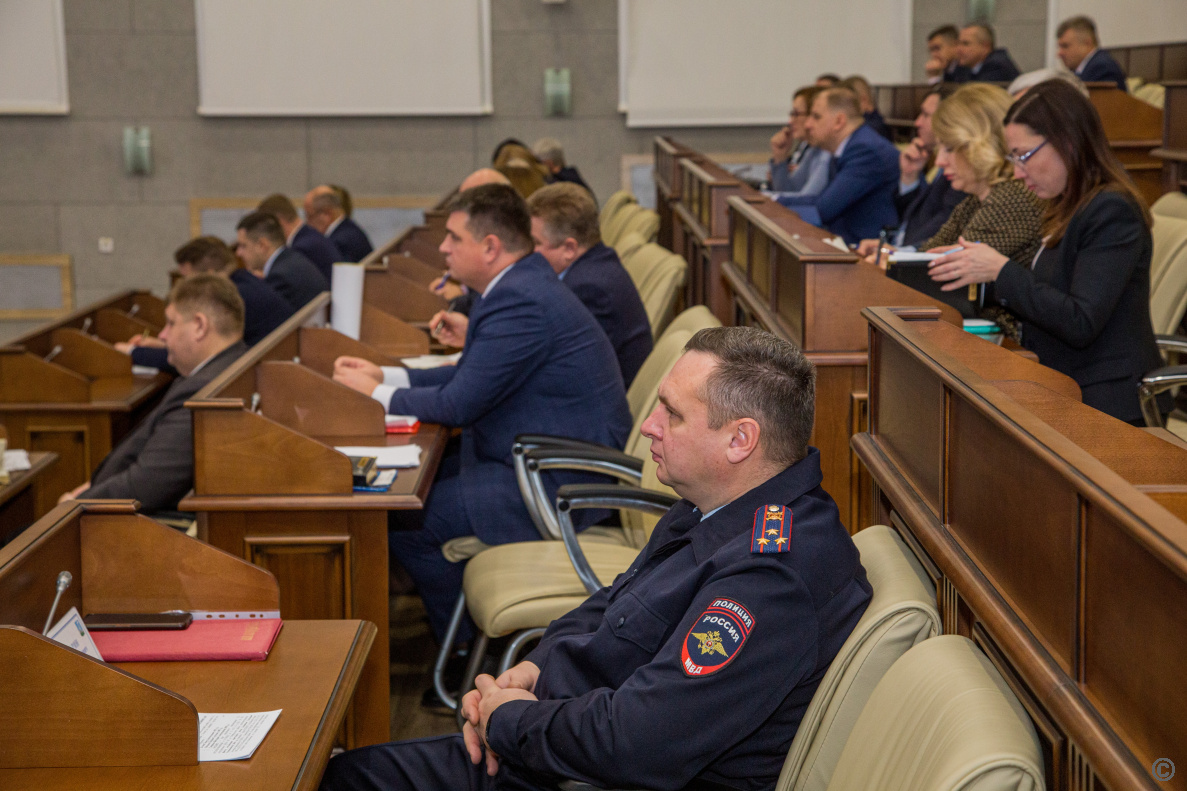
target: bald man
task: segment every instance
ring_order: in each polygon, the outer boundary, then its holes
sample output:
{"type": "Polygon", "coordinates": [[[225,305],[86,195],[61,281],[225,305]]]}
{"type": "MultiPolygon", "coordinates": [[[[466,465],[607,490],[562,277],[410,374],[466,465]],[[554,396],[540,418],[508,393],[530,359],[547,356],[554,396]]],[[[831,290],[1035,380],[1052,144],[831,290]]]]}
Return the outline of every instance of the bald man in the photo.
{"type": "Polygon", "coordinates": [[[482,168],[472,173],[459,185],[458,192],[463,192],[474,187],[492,184],[512,185],[510,180],[504,175],[493,168],[482,168]]]}
{"type": "Polygon", "coordinates": [[[333,243],[348,261],[359,262],[373,251],[373,245],[361,227],[346,215],[341,195],[329,185],[320,185],[307,193],[304,200],[304,210],[306,224],[318,231],[333,243]]]}

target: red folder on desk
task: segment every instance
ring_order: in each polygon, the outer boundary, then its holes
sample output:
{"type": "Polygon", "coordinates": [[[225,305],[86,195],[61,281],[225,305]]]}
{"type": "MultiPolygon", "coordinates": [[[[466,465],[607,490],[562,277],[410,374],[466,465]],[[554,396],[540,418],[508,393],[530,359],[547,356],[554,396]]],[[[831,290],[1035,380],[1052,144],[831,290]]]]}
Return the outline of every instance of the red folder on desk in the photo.
{"type": "Polygon", "coordinates": [[[91,636],[106,662],[161,661],[242,660],[265,661],[282,625],[282,619],[259,619],[253,620],[196,621],[184,630],[157,630],[92,632],[91,636]]]}

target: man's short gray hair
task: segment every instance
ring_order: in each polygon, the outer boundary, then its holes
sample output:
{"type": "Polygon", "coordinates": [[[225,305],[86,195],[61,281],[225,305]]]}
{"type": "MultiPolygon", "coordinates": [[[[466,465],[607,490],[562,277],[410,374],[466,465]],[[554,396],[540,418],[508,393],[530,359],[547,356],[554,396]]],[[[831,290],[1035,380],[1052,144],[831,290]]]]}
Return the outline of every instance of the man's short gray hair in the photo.
{"type": "Polygon", "coordinates": [[[716,358],[717,364],[703,386],[700,398],[706,404],[709,429],[717,430],[733,419],[752,418],[760,427],[759,444],[769,461],[788,467],[806,456],[814,421],[816,368],[795,345],[760,329],[749,327],[720,327],[701,330],[688,341],[684,350],[705,353],[716,358]]]}
{"type": "Polygon", "coordinates": [[[563,168],[566,164],[563,147],[559,140],[555,138],[546,137],[538,140],[532,145],[532,152],[535,157],[542,162],[548,162],[563,168]]]}

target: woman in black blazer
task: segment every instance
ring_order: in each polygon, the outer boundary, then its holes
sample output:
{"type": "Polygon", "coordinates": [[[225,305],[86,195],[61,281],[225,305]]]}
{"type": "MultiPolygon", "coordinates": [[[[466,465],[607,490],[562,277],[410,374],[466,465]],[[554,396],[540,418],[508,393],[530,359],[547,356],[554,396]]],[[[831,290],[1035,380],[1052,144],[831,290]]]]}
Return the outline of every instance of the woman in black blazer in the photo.
{"type": "Polygon", "coordinates": [[[998,300],[1022,321],[1022,344],[1036,353],[1042,363],[1070,376],[1080,385],[1084,403],[1120,419],[1141,426],[1138,388],[1142,375],[1163,364],[1156,345],[1149,310],[1149,275],[1152,251],[1149,209],[1110,150],[1096,108],[1070,84],[1057,79],[1034,86],[1008,110],[1005,132],[1016,174],[1038,198],[1048,201],[1042,220],[1043,245],[1029,266],[1011,261],[988,245],[970,244],[931,263],[931,275],[949,291],[972,283],[993,282],[998,300]]]}

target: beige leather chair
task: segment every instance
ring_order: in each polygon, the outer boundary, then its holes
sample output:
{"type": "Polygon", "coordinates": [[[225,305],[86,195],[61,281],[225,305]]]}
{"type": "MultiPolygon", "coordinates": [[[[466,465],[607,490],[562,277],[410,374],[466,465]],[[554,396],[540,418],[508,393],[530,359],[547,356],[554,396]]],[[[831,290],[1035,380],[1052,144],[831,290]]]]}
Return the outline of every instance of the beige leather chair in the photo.
{"type": "Polygon", "coordinates": [[[652,271],[639,289],[639,294],[648,316],[654,337],[661,334],[671,319],[679,295],[688,273],[688,266],[682,257],[672,254],[652,271]]]}
{"type": "Polygon", "coordinates": [[[1041,791],[1044,787],[1044,772],[1039,743],[1028,716],[995,667],[969,639],[950,634],[926,640],[911,649],[894,664],[877,685],[853,727],[827,791],[970,791],[1041,791]]]}
{"type": "Polygon", "coordinates": [[[1163,216],[1169,216],[1187,220],[1187,195],[1179,190],[1162,195],[1151,207],[1151,211],[1156,217],[1163,216]]]}
{"type": "Polygon", "coordinates": [[[1154,250],[1151,267],[1151,286],[1150,309],[1153,328],[1156,334],[1171,335],[1176,333],[1187,306],[1187,221],[1172,217],[1160,216],[1155,219],[1153,228],[1154,250]]]}
{"type": "Polygon", "coordinates": [[[638,231],[629,231],[621,234],[617,242],[613,247],[617,253],[621,261],[624,261],[631,256],[648,242],[638,231]]]}
{"type": "Polygon", "coordinates": [[[652,242],[656,240],[660,223],[659,215],[654,211],[641,207],[636,207],[634,212],[625,222],[619,234],[619,239],[630,233],[638,233],[647,242],[652,242]]]}
{"type": "Polygon", "coordinates": [[[696,305],[686,309],[678,315],[669,323],[661,337],[673,332],[686,330],[694,334],[702,329],[722,326],[720,321],[705,305],[696,305]]]}
{"type": "Polygon", "coordinates": [[[675,254],[652,241],[641,246],[628,255],[622,257],[622,262],[637,289],[641,289],[649,276],[661,263],[675,254]]]}
{"type": "MultiPolygon", "coordinates": [[[[1155,214],[1152,228],[1153,246],[1150,276],[1150,287],[1152,301],[1171,262],[1187,248],[1187,218],[1155,214]]],[[[1167,332],[1158,328],[1159,325],[1155,323],[1155,332],[1167,332]]]]}
{"type": "Polygon", "coordinates": [[[612,194],[603,205],[599,213],[599,225],[604,227],[612,217],[616,215],[623,207],[629,204],[637,203],[635,196],[629,191],[625,190],[621,190],[612,194]]]}
{"type": "Polygon", "coordinates": [[[874,594],[869,606],[827,670],[797,730],[776,787],[780,791],[824,791],[832,777],[852,727],[879,681],[896,660],[918,643],[939,634],[942,629],[934,585],[908,547],[892,528],[876,524],[857,533],[854,538],[874,594]]]}
{"type": "Polygon", "coordinates": [[[647,210],[641,207],[634,201],[625,204],[607,219],[606,223],[600,225],[601,234],[604,242],[613,247],[625,231],[627,224],[638,214],[647,210]]]}

